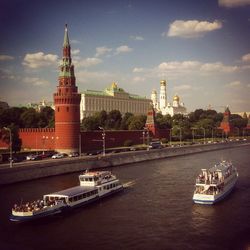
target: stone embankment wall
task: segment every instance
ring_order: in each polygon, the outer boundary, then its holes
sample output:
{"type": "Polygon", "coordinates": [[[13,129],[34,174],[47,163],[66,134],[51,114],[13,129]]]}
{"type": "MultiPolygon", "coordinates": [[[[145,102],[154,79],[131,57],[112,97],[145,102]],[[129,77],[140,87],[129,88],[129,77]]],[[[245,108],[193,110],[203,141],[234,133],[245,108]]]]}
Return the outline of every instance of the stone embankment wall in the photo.
{"type": "Polygon", "coordinates": [[[237,142],[233,143],[213,144],[186,146],[182,147],[168,148],[146,151],[142,151],[128,152],[117,154],[107,155],[104,157],[100,156],[92,157],[87,157],[68,159],[63,159],[51,161],[32,162],[33,164],[22,163],[14,165],[13,168],[5,167],[0,167],[0,184],[7,184],[34,179],[62,174],[75,172],[82,171],[86,169],[90,169],[112,167],[127,164],[145,161],[165,158],[209,151],[218,150],[240,146],[246,145],[250,145],[249,143],[237,142]]]}

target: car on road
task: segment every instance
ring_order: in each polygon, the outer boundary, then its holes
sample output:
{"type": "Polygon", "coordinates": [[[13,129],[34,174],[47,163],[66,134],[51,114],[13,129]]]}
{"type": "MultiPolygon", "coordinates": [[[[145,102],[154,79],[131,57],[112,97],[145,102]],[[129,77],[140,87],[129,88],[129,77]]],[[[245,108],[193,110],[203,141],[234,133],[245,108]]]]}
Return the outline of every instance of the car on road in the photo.
{"type": "Polygon", "coordinates": [[[26,156],[26,160],[32,160],[33,157],[34,159],[35,155],[33,154],[28,155],[26,156]]]}
{"type": "Polygon", "coordinates": [[[154,141],[149,144],[149,149],[159,149],[163,148],[163,147],[160,141],[154,141]]]}
{"type": "Polygon", "coordinates": [[[78,152],[73,152],[69,154],[69,157],[78,157],[79,156],[78,152]]]}
{"type": "Polygon", "coordinates": [[[67,155],[63,153],[59,153],[55,154],[50,158],[54,159],[58,159],[66,157],[67,155]]]}

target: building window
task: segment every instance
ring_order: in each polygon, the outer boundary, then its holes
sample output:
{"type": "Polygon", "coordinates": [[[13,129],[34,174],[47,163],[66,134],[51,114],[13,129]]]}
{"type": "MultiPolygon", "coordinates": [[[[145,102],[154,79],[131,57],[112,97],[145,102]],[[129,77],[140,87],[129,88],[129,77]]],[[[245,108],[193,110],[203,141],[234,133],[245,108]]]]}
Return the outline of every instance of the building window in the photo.
{"type": "Polygon", "coordinates": [[[58,113],[60,110],[58,106],[57,111],[58,113]]]}
{"type": "Polygon", "coordinates": [[[69,112],[69,107],[65,108],[67,109],[67,112],[69,112]]]}

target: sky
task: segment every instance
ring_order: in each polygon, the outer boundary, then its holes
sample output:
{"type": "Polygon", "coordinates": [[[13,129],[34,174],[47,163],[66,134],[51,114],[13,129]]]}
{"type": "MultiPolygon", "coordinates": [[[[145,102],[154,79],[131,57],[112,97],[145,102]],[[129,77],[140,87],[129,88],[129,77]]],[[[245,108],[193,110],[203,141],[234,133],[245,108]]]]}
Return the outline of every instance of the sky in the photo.
{"type": "Polygon", "coordinates": [[[148,0],[73,0],[69,1],[61,0],[45,0],[41,1],[21,0],[0,0],[0,28],[1,32],[0,53],[0,101],[6,101],[11,106],[24,105],[28,103],[37,103],[43,100],[53,101],[53,95],[58,84],[58,68],[62,55],[62,48],[65,22],[67,23],[77,84],[80,93],[85,90],[103,90],[114,82],[127,92],[150,98],[153,89],[160,93],[160,80],[167,79],[167,94],[168,102],[172,102],[173,96],[177,94],[190,112],[198,108],[206,109],[209,107],[222,112],[227,105],[232,112],[250,112],[250,0],[148,0]]]}

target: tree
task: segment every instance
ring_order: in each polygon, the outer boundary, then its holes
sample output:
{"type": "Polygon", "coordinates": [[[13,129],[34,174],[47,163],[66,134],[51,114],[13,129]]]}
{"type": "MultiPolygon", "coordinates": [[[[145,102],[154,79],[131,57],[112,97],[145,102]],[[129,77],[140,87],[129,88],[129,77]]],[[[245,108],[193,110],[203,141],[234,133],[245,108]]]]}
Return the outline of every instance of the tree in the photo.
{"type": "Polygon", "coordinates": [[[90,117],[85,117],[82,122],[81,127],[84,130],[90,131],[99,129],[99,124],[97,118],[93,116],[88,116],[90,117]]]}
{"type": "Polygon", "coordinates": [[[36,109],[31,108],[22,113],[21,118],[22,123],[25,128],[33,128],[37,127],[38,122],[39,120],[39,116],[35,110],[36,109]]]}
{"type": "Polygon", "coordinates": [[[119,129],[120,127],[121,122],[122,118],[122,116],[119,110],[114,110],[110,111],[107,117],[106,124],[106,128],[109,129],[119,129]]]}
{"type": "Polygon", "coordinates": [[[121,130],[128,130],[129,125],[131,120],[130,118],[134,116],[132,113],[127,112],[122,118],[121,124],[120,127],[121,130]]]}
{"type": "Polygon", "coordinates": [[[131,130],[142,130],[144,128],[146,121],[146,116],[144,115],[140,115],[138,116],[133,116],[129,118],[129,124],[128,129],[131,130]]]}
{"type": "Polygon", "coordinates": [[[94,118],[95,116],[97,123],[98,121],[98,125],[104,128],[105,128],[107,117],[107,112],[103,110],[100,112],[98,112],[94,114],[94,118]]]}
{"type": "Polygon", "coordinates": [[[162,114],[158,113],[156,116],[156,123],[160,129],[168,129],[172,127],[172,117],[168,114],[163,116],[162,114]]]}
{"type": "Polygon", "coordinates": [[[21,140],[19,137],[19,132],[18,134],[19,128],[13,123],[7,127],[11,130],[4,129],[1,129],[0,139],[4,141],[5,142],[10,145],[11,142],[11,144],[13,153],[21,150],[22,141],[21,140]],[[10,131],[11,133],[12,140],[10,143],[10,131]]]}
{"type": "Polygon", "coordinates": [[[43,108],[39,114],[38,112],[39,116],[38,127],[54,127],[54,110],[50,107],[47,106],[43,108]]]}

